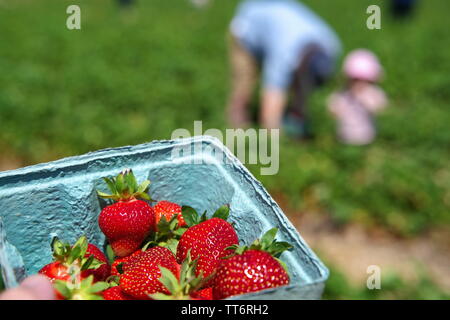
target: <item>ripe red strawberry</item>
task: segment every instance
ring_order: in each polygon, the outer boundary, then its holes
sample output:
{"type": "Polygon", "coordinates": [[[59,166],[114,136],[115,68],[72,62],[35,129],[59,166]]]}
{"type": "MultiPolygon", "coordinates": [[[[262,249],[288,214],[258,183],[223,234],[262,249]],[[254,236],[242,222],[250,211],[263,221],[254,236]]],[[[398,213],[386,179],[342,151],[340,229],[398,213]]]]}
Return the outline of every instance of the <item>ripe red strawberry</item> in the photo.
{"type": "Polygon", "coordinates": [[[160,247],[152,247],[138,256],[131,266],[127,267],[123,274],[120,277],[120,286],[125,293],[137,299],[149,299],[149,295],[159,292],[168,294],[169,292],[167,288],[157,279],[161,277],[161,272],[160,267],[166,268],[178,277],[177,270],[177,262],[172,252],[166,248],[160,247]]]}
{"type": "Polygon", "coordinates": [[[183,227],[187,225],[183,218],[182,213],[182,208],[178,204],[171,202],[163,200],[164,201],[160,201],[153,206],[153,208],[155,215],[155,230],[158,231],[158,230],[157,226],[163,216],[165,217],[166,221],[170,221],[175,214],[177,215],[178,225],[179,227],[183,227]]]}
{"type": "Polygon", "coordinates": [[[101,253],[96,247],[88,243],[86,237],[82,236],[77,241],[72,247],[70,244],[61,242],[59,239],[55,238],[52,244],[53,255],[54,261],[44,266],[38,273],[45,275],[53,282],[56,280],[68,280],[77,277],[81,279],[87,278],[90,274],[86,271],[93,272],[104,264],[104,262],[97,259],[95,255],[99,256],[98,252],[95,252],[95,248],[101,253]],[[92,251],[88,253],[88,248],[92,251]]]}
{"type": "Polygon", "coordinates": [[[221,259],[226,256],[231,254],[232,250],[225,250],[230,246],[238,244],[238,237],[232,225],[226,221],[229,214],[229,206],[223,206],[216,211],[211,219],[207,220],[205,212],[200,219],[194,209],[188,207],[184,207],[183,214],[185,221],[189,227],[180,238],[177,249],[177,259],[179,263],[185,260],[189,251],[193,260],[198,259],[198,265],[196,269],[196,276],[203,272],[203,277],[209,277],[217,267],[221,259]]]}
{"type": "Polygon", "coordinates": [[[71,276],[70,275],[68,270],[68,266],[59,261],[55,261],[46,265],[40,269],[38,273],[42,274],[46,276],[53,282],[58,279],[64,281],[69,280],[71,276]]]}
{"type": "Polygon", "coordinates": [[[114,286],[103,291],[102,294],[104,300],[134,300],[132,297],[123,292],[120,286],[114,286]]]}
{"type": "Polygon", "coordinates": [[[275,242],[275,236],[278,229],[271,229],[262,237],[261,241],[257,240],[249,248],[245,247],[236,248],[236,255],[223,260],[217,269],[216,275],[214,279],[213,296],[216,299],[223,299],[232,296],[285,285],[289,284],[289,276],[283,263],[275,257],[292,246],[285,242],[275,242]]]}
{"type": "Polygon", "coordinates": [[[99,224],[100,228],[107,238],[115,254],[120,257],[126,256],[139,249],[142,243],[149,233],[154,229],[155,219],[152,207],[146,202],[136,198],[150,199],[146,191],[150,182],[147,180],[138,186],[134,175],[131,170],[126,170],[113,179],[103,178],[113,194],[109,195],[98,191],[100,197],[113,199],[117,202],[104,208],[101,212],[99,218],[99,224]]]}
{"type": "Polygon", "coordinates": [[[190,297],[194,300],[213,300],[213,288],[211,287],[207,287],[209,288],[205,288],[192,293],[190,297]]]}
{"type": "Polygon", "coordinates": [[[110,274],[110,268],[107,257],[105,255],[99,248],[92,244],[88,244],[87,250],[85,256],[87,258],[91,255],[96,259],[101,262],[104,263],[98,267],[98,268],[94,270],[94,269],[83,271],[83,275],[87,278],[91,273],[94,277],[94,281],[104,281],[110,274]]]}
{"type": "Polygon", "coordinates": [[[126,269],[134,260],[137,256],[143,252],[144,251],[138,250],[137,250],[130,255],[125,257],[116,259],[112,264],[111,267],[111,275],[114,276],[120,276],[120,274],[121,274],[117,268],[121,263],[122,274],[126,269]]]}
{"type": "MultiPolygon", "coordinates": [[[[89,282],[84,282],[86,291],[94,281],[94,273],[105,263],[97,259],[93,254],[99,256],[95,249],[101,253],[95,246],[88,244],[86,237],[82,236],[77,241],[72,247],[69,243],[64,243],[55,238],[52,244],[53,255],[54,261],[44,266],[39,272],[48,277],[57,289],[56,292],[57,299],[63,299],[82,292],[82,291],[77,292],[72,289],[77,287],[81,289],[80,284],[89,277],[89,282]],[[65,295],[58,289],[65,289],[65,295]],[[89,246],[91,251],[88,253],[89,246]]],[[[84,296],[91,297],[85,292],[84,296]]],[[[102,277],[103,274],[98,273],[102,277]]]]}

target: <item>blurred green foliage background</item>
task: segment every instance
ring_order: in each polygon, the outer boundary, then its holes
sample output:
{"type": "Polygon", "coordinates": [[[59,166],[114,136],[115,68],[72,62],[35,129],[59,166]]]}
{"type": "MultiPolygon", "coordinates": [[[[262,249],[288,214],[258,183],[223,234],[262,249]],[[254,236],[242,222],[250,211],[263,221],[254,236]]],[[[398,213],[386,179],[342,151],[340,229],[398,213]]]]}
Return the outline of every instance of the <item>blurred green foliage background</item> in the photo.
{"type": "MultiPolygon", "coordinates": [[[[142,143],[156,139],[169,139],[172,131],[178,128],[193,129],[193,120],[202,120],[204,128],[227,128],[224,113],[229,81],[226,39],[227,28],[238,0],[215,1],[201,11],[195,8],[186,0],[164,0],[138,1],[136,7],[130,10],[120,10],[114,1],[80,1],[24,0],[15,2],[0,1],[0,36],[0,159],[15,159],[20,166],[42,162],[103,148],[142,143]],[[70,31],[66,28],[66,6],[79,3],[82,13],[82,29],[70,31]]],[[[333,27],[343,41],[345,52],[360,47],[371,48],[380,58],[387,74],[383,85],[391,100],[390,108],[378,118],[379,136],[375,144],[365,147],[344,146],[335,141],[333,121],[326,112],[325,99],[342,81],[339,76],[312,97],[310,107],[316,140],[299,144],[283,138],[281,148],[280,173],[274,176],[260,176],[258,167],[249,167],[270,191],[284,195],[290,208],[297,212],[311,211],[328,217],[339,226],[353,221],[369,228],[382,228],[400,237],[414,237],[430,229],[450,225],[450,137],[448,104],[450,100],[450,54],[447,13],[450,9],[450,2],[435,0],[419,1],[419,5],[412,17],[400,20],[393,18],[383,9],[381,30],[367,30],[366,25],[366,8],[374,1],[364,0],[304,0],[333,27]]],[[[446,296],[426,278],[411,288],[396,276],[391,277],[386,295],[368,294],[351,287],[337,269],[330,279],[326,294],[327,298],[429,298],[446,296]]],[[[385,9],[387,1],[376,1],[385,9]]]]}

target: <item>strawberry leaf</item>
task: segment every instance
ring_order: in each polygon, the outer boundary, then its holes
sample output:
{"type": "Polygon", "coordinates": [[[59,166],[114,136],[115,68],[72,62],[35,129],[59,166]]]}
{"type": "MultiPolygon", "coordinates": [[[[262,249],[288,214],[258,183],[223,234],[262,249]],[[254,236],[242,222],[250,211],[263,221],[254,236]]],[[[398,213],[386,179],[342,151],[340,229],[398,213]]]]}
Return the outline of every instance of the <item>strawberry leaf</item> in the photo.
{"type": "Polygon", "coordinates": [[[107,185],[112,194],[113,195],[117,195],[118,193],[118,191],[115,184],[113,180],[105,177],[104,179],[103,177],[103,179],[107,185]]]}
{"type": "Polygon", "coordinates": [[[71,294],[66,282],[61,280],[56,280],[53,285],[56,290],[65,298],[67,299],[69,298],[71,294]]]}
{"type": "Polygon", "coordinates": [[[180,283],[185,283],[188,270],[189,265],[188,261],[190,260],[190,250],[189,248],[186,259],[182,262],[180,270],[180,283]]]}
{"type": "Polygon", "coordinates": [[[150,298],[154,300],[173,300],[173,297],[169,295],[163,294],[165,293],[155,293],[148,296],[150,297],[150,298]]]}
{"type": "Polygon", "coordinates": [[[165,216],[163,215],[158,223],[157,228],[158,226],[158,232],[163,233],[167,233],[171,231],[170,225],[165,216]]]}
{"type": "Polygon", "coordinates": [[[152,201],[151,197],[146,193],[140,193],[139,196],[141,198],[148,201],[152,201]]]}
{"type": "Polygon", "coordinates": [[[197,212],[192,207],[186,206],[182,206],[182,215],[185,221],[189,228],[190,227],[196,225],[199,221],[199,217],[197,212]]]}
{"type": "Polygon", "coordinates": [[[160,266],[161,276],[158,280],[172,293],[178,292],[180,289],[180,285],[175,275],[168,269],[164,267],[160,266]]]}
{"type": "Polygon", "coordinates": [[[164,246],[165,247],[171,251],[176,256],[177,248],[179,241],[175,239],[171,238],[173,239],[169,239],[164,246]]]}
{"type": "Polygon", "coordinates": [[[91,255],[86,259],[82,259],[81,270],[82,271],[90,269],[90,270],[94,270],[98,269],[101,265],[105,264],[105,263],[97,259],[92,255],[91,255]]]}
{"type": "Polygon", "coordinates": [[[151,241],[147,241],[144,245],[143,247],[142,245],[141,251],[146,251],[148,248],[153,247],[158,245],[158,242],[153,240],[149,240],[151,241]]]}
{"type": "Polygon", "coordinates": [[[278,231],[278,228],[272,228],[265,233],[260,239],[256,239],[249,247],[244,245],[244,246],[233,245],[226,248],[226,250],[233,250],[233,254],[230,255],[223,258],[227,259],[235,255],[239,255],[243,253],[248,250],[259,250],[267,252],[273,256],[273,257],[277,258],[285,251],[294,247],[287,242],[280,241],[276,241],[275,237],[278,231]]]}
{"type": "Polygon", "coordinates": [[[80,257],[81,249],[79,246],[75,246],[77,247],[73,247],[69,254],[67,261],[68,264],[72,264],[74,261],[80,257]]]}
{"type": "Polygon", "coordinates": [[[58,238],[59,237],[54,237],[52,240],[51,246],[52,248],[54,258],[59,261],[63,261],[68,252],[67,245],[61,242],[58,238]]]}
{"type": "Polygon", "coordinates": [[[170,295],[162,294],[149,295],[152,299],[165,300],[182,300],[191,299],[191,294],[201,288],[205,283],[211,279],[210,277],[204,278],[201,271],[199,276],[196,276],[197,260],[192,260],[189,250],[185,259],[181,264],[180,273],[180,279],[178,280],[172,272],[166,268],[160,267],[162,276],[158,280],[170,291],[170,295]]]}
{"type": "Polygon", "coordinates": [[[126,189],[125,180],[124,181],[124,176],[123,174],[119,174],[116,179],[115,182],[116,187],[119,194],[123,194],[126,189]]]}
{"type": "Polygon", "coordinates": [[[115,254],[110,244],[109,243],[106,247],[106,255],[109,262],[111,265],[114,262],[115,258],[115,254]]]}
{"type": "Polygon", "coordinates": [[[203,222],[205,222],[207,219],[207,215],[206,217],[207,211],[204,211],[199,220],[197,223],[197,224],[203,222]]]}
{"type": "Polygon", "coordinates": [[[82,288],[86,288],[90,287],[93,282],[93,275],[91,275],[86,278],[82,280],[79,287],[82,288]]]}
{"type": "Polygon", "coordinates": [[[89,291],[91,293],[95,293],[100,292],[104,290],[105,290],[110,287],[108,283],[104,282],[97,282],[90,286],[89,291]]]}
{"type": "MultiPolygon", "coordinates": [[[[207,213],[207,211],[204,211],[202,215],[199,217],[198,212],[197,214],[196,210],[191,207],[187,206],[182,206],[182,216],[188,227],[191,227],[198,224],[208,220],[207,213]]],[[[229,205],[224,205],[217,209],[211,218],[219,218],[225,220],[228,218],[230,210],[229,205]]]]}
{"type": "Polygon", "coordinates": [[[81,271],[85,271],[85,270],[89,269],[89,268],[91,265],[94,259],[94,256],[92,255],[82,264],[81,269],[81,271]]]}
{"type": "Polygon", "coordinates": [[[278,257],[285,251],[293,248],[293,246],[287,242],[275,242],[268,248],[268,252],[275,257],[278,257]]]}
{"type": "Polygon", "coordinates": [[[178,214],[174,214],[168,223],[169,227],[169,230],[175,230],[178,226],[178,214]]]}
{"type": "Polygon", "coordinates": [[[148,180],[146,180],[142,182],[137,188],[137,193],[145,193],[147,190],[151,182],[148,180]]]}
{"type": "Polygon", "coordinates": [[[173,231],[173,232],[176,236],[181,237],[187,229],[188,228],[182,227],[180,228],[179,228],[173,231]]]}
{"type": "Polygon", "coordinates": [[[116,195],[111,195],[104,193],[100,191],[97,191],[98,196],[102,198],[109,199],[113,199],[117,200],[118,196],[116,195]]]}
{"type": "Polygon", "coordinates": [[[278,230],[277,228],[273,228],[269,230],[261,237],[260,243],[263,250],[267,248],[274,242],[278,230]]]}
{"type": "Polygon", "coordinates": [[[138,185],[135,177],[131,169],[130,169],[128,173],[126,173],[123,175],[126,187],[126,188],[130,194],[135,193],[138,189],[138,185]]]}
{"type": "Polygon", "coordinates": [[[244,252],[248,250],[248,247],[246,246],[241,246],[237,248],[235,252],[236,254],[240,255],[244,253],[244,252]]]}
{"type": "Polygon", "coordinates": [[[86,254],[88,246],[88,241],[86,237],[87,236],[81,236],[75,243],[73,247],[78,247],[80,248],[80,252],[79,254],[80,256],[84,256],[86,254]]]}
{"type": "Polygon", "coordinates": [[[213,215],[212,217],[215,218],[219,218],[225,220],[227,220],[228,217],[230,212],[230,208],[229,205],[224,205],[217,209],[216,211],[213,215]]]}

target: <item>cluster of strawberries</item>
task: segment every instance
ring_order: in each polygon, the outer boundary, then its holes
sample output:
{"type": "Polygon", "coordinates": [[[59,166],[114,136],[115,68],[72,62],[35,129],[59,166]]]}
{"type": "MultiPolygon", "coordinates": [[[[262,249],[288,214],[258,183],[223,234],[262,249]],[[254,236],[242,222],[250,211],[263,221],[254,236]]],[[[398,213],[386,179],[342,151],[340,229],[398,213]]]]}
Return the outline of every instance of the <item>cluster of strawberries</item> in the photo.
{"type": "Polygon", "coordinates": [[[205,211],[201,216],[191,207],[183,206],[167,201],[159,201],[153,207],[148,203],[152,201],[147,193],[150,182],[148,180],[138,185],[132,170],[127,170],[112,178],[103,178],[112,194],[98,193],[100,197],[114,200],[113,204],[106,206],[99,215],[99,226],[109,242],[105,254],[83,236],[72,246],[55,238],[52,244],[54,261],[42,268],[39,273],[46,275],[53,283],[59,299],[98,299],[113,300],[158,299],[182,299],[201,300],[222,299],[232,296],[287,285],[289,281],[286,265],[278,258],[283,251],[291,248],[291,244],[275,241],[276,228],[270,230],[249,246],[238,246],[239,240],[233,225],[226,221],[230,211],[227,205],[222,206],[208,219],[205,211]]]}

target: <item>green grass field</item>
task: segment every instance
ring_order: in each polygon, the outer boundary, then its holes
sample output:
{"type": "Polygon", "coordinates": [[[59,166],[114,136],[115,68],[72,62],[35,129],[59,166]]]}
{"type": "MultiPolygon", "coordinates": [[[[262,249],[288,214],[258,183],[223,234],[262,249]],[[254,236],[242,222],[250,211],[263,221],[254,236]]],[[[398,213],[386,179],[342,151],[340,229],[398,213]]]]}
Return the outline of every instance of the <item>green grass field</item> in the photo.
{"type": "MultiPolygon", "coordinates": [[[[40,1],[0,2],[0,33],[2,37],[0,53],[0,158],[15,158],[25,165],[47,161],[103,148],[142,143],[156,139],[168,139],[175,128],[193,129],[193,120],[202,120],[204,128],[226,128],[224,109],[229,83],[225,35],[237,1],[213,1],[211,6],[203,10],[194,9],[187,0],[163,0],[139,1],[135,11],[121,12],[112,1],[40,1]],[[65,28],[67,5],[79,3],[82,13],[82,30],[70,31],[65,28]]],[[[269,190],[285,195],[291,208],[296,212],[310,211],[328,216],[338,225],[353,221],[371,228],[382,228],[402,237],[413,237],[427,230],[450,225],[450,139],[448,103],[450,99],[450,54],[447,13],[450,9],[450,2],[435,0],[419,1],[419,8],[412,18],[400,21],[393,19],[385,9],[382,14],[382,30],[366,29],[366,8],[375,1],[361,0],[304,0],[333,26],[343,41],[345,52],[358,47],[366,47],[378,54],[385,68],[386,76],[383,86],[392,100],[389,109],[378,118],[379,136],[375,144],[360,148],[343,146],[335,140],[333,120],[327,114],[324,102],[327,96],[342,81],[338,76],[312,97],[310,107],[316,140],[301,144],[283,139],[281,148],[280,173],[274,176],[259,176],[258,166],[250,168],[269,190]]],[[[326,296],[332,298],[346,297],[357,298],[366,297],[349,288],[334,274],[326,296]]],[[[423,292],[431,292],[424,297],[440,297],[439,289],[425,281],[424,287],[405,289],[406,284],[393,285],[404,289],[396,296],[406,298],[423,297],[423,292]]]]}

